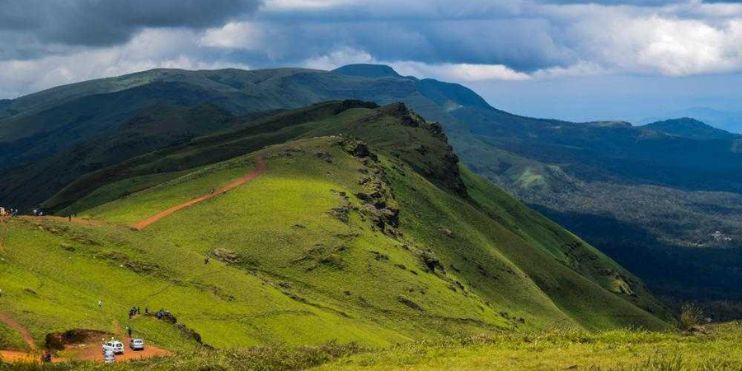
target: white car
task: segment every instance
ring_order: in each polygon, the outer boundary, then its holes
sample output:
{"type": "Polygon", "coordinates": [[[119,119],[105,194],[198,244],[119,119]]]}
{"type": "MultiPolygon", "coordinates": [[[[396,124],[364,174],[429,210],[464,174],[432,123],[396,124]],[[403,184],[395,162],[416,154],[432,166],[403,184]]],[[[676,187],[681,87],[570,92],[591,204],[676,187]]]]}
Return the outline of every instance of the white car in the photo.
{"type": "Polygon", "coordinates": [[[120,341],[112,340],[104,343],[102,348],[103,348],[104,353],[106,350],[111,350],[115,354],[123,354],[124,352],[124,345],[120,341]]]}
{"type": "Polygon", "coordinates": [[[144,350],[144,340],[140,339],[131,339],[129,343],[129,345],[131,349],[136,351],[139,350],[144,350]]]}

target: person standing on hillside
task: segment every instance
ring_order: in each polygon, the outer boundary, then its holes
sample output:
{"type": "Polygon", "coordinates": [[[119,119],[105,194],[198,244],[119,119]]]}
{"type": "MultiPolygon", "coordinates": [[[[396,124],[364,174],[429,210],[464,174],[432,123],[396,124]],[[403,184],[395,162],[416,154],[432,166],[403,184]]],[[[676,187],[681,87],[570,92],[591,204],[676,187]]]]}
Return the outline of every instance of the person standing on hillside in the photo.
{"type": "Polygon", "coordinates": [[[102,300],[99,300],[98,303],[98,308],[101,309],[102,309],[103,305],[103,304],[102,300]]]}

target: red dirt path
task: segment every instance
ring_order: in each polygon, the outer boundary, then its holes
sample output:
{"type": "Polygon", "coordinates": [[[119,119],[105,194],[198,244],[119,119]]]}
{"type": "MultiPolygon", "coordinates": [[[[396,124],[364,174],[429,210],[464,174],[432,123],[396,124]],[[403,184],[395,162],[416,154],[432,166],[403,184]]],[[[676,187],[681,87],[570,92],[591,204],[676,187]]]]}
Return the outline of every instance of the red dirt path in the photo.
{"type": "Polygon", "coordinates": [[[8,314],[0,312],[0,321],[6,325],[20,334],[24,341],[29,347],[32,351],[37,349],[36,345],[30,332],[22,325],[11,318],[8,314]]]}
{"type": "Polygon", "coordinates": [[[264,159],[259,156],[256,160],[256,168],[252,171],[244,176],[234,180],[231,182],[211,193],[205,194],[181,204],[174,206],[136,223],[132,226],[134,229],[141,230],[158,221],[179,211],[223,194],[247,183],[263,174],[266,170],[266,165],[264,159]]]}
{"type": "Polygon", "coordinates": [[[40,354],[37,354],[37,347],[29,331],[22,325],[11,318],[8,314],[0,312],[0,321],[7,326],[19,333],[25,342],[31,350],[31,352],[14,351],[6,350],[0,350],[0,356],[3,361],[15,363],[18,362],[31,363],[40,361],[40,354]]]}

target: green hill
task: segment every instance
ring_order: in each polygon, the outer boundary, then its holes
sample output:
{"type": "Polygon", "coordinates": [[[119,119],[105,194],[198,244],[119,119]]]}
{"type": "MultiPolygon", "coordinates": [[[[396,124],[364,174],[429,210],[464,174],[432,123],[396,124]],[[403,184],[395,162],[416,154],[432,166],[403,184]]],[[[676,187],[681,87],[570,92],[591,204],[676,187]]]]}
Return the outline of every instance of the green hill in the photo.
{"type": "MultiPolygon", "coordinates": [[[[402,102],[430,121],[439,121],[464,165],[582,237],[643,278],[654,291],[683,300],[741,300],[740,284],[742,225],[742,142],[738,137],[703,140],[619,122],[575,123],[518,116],[493,108],[477,94],[461,85],[400,75],[387,66],[351,65],[332,71],[297,69],[189,71],[161,69],[63,86],[0,103],[0,204],[29,211],[43,205],[57,212],[96,189],[97,182],[90,177],[121,177],[117,166],[126,166],[139,157],[205,136],[240,128],[248,122],[256,123],[255,131],[263,130],[257,121],[279,111],[331,100],[356,99],[384,104],[402,102]]],[[[188,157],[188,163],[157,165],[184,170],[212,157],[188,157]]],[[[268,125],[263,138],[271,137],[271,143],[281,143],[294,136],[273,136],[268,125]]],[[[251,150],[261,148],[262,139],[243,142],[251,150]]],[[[140,187],[162,179],[154,176],[137,180],[140,187]]],[[[215,151],[212,159],[228,159],[215,151]]],[[[111,198],[110,194],[99,192],[100,198],[111,198]]]]}
{"type": "MultiPolygon", "coordinates": [[[[634,326],[652,329],[668,328],[670,318],[639,280],[597,250],[460,165],[439,125],[428,123],[399,103],[382,107],[356,101],[325,103],[254,119],[222,133],[204,136],[117,164],[115,178],[93,174],[80,178],[80,187],[94,190],[66,207],[81,219],[20,217],[7,222],[0,257],[1,310],[29,328],[37,344],[43,344],[46,334],[80,328],[115,333],[120,326],[129,325],[152,343],[178,353],[199,347],[196,340],[221,349],[264,344],[320,344],[331,340],[381,346],[417,339],[566,327],[592,330],[634,326]],[[161,211],[217,189],[252,171],[259,158],[267,164],[267,171],[246,184],[165,217],[140,231],[129,226],[161,211]],[[133,304],[153,311],[163,308],[175,314],[179,327],[145,316],[127,320],[126,312],[133,304]]],[[[11,331],[0,331],[0,344],[17,343],[11,331]]]]}

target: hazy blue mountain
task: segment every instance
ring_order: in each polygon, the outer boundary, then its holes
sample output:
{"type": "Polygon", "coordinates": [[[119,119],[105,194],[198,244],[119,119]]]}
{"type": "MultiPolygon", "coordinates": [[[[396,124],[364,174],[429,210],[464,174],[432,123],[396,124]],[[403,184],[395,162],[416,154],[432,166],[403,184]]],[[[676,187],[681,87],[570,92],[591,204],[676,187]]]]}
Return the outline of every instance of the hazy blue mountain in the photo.
{"type": "Polygon", "coordinates": [[[736,135],[724,130],[718,129],[697,120],[685,117],[683,118],[673,119],[655,122],[646,125],[643,127],[670,135],[680,137],[703,140],[710,139],[733,139],[736,135]]]}
{"type": "Polygon", "coordinates": [[[393,77],[401,77],[394,69],[386,65],[364,64],[354,64],[341,67],[334,70],[334,72],[350,76],[368,77],[372,78],[393,77]]]}
{"type": "Polygon", "coordinates": [[[695,107],[666,113],[660,117],[648,118],[640,121],[645,124],[657,121],[661,121],[668,117],[688,117],[696,119],[714,127],[733,133],[742,134],[742,111],[728,111],[704,107],[695,107]]]}

